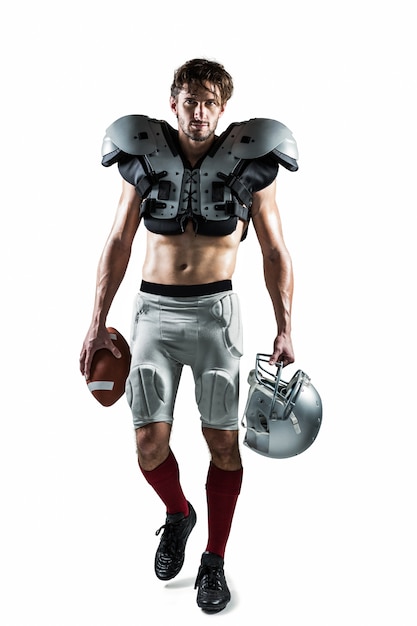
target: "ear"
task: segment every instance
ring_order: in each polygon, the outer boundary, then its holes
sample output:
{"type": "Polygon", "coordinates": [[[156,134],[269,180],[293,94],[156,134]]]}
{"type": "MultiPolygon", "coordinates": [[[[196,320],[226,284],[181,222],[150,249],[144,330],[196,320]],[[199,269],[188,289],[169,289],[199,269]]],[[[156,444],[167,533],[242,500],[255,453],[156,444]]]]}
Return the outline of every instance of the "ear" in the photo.
{"type": "Polygon", "coordinates": [[[172,112],[177,116],[178,111],[177,110],[177,99],[172,96],[170,96],[170,107],[172,112]]]}
{"type": "Polygon", "coordinates": [[[228,103],[223,103],[220,108],[219,119],[224,113],[226,108],[226,104],[228,103]]]}

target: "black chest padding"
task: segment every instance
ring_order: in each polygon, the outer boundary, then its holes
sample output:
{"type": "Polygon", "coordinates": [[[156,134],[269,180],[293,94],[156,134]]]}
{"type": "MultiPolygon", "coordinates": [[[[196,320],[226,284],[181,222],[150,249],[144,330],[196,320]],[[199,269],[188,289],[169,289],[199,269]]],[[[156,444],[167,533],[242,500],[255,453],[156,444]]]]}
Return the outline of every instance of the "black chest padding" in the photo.
{"type": "Polygon", "coordinates": [[[196,233],[208,236],[225,236],[235,231],[238,221],[249,222],[254,192],[260,191],[270,185],[276,178],[280,162],[288,169],[295,169],[296,161],[275,149],[276,137],[281,141],[280,146],[292,141],[287,128],[272,120],[252,120],[248,122],[232,124],[215,141],[210,150],[194,168],[181,155],[178,139],[178,132],[165,122],[151,119],[144,116],[126,116],[111,126],[105,139],[102,165],[107,166],[117,163],[122,177],[135,187],[142,200],[140,211],[146,227],[152,232],[159,234],[181,234],[191,219],[196,233]]]}

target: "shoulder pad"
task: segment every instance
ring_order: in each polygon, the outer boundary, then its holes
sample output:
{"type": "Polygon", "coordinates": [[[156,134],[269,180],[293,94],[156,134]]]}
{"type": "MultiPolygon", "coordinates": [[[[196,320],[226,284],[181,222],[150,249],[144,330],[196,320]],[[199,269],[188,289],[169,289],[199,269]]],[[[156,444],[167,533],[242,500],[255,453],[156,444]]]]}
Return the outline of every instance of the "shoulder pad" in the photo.
{"type": "Polygon", "coordinates": [[[238,158],[247,159],[252,159],[261,157],[267,154],[272,153],[276,156],[277,160],[288,169],[295,171],[298,169],[297,158],[298,160],[298,151],[296,142],[290,130],[283,124],[273,119],[261,118],[253,118],[236,126],[234,142],[231,150],[233,155],[238,158]]]}
{"type": "Polygon", "coordinates": [[[157,140],[154,133],[160,131],[161,122],[144,115],[128,115],[118,119],[107,128],[102,147],[102,157],[118,149],[128,154],[138,156],[152,153],[157,148],[157,140]]]}

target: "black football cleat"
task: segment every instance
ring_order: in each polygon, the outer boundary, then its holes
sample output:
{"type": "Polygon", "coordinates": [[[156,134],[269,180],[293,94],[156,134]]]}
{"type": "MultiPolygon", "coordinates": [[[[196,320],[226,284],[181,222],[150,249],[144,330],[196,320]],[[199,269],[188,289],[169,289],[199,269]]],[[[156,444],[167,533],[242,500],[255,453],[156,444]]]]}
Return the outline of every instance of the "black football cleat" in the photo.
{"type": "Polygon", "coordinates": [[[210,613],[215,613],[224,609],[230,600],[231,596],[227,584],[224,573],[224,561],[222,557],[213,553],[205,552],[202,556],[201,563],[195,584],[196,589],[198,586],[197,601],[198,606],[204,611],[210,613]]]}
{"type": "Polygon", "coordinates": [[[161,580],[169,580],[175,577],[180,571],[184,562],[186,542],[196,522],[196,515],[195,511],[189,502],[189,514],[186,518],[183,513],[167,514],[166,521],[164,525],[155,532],[157,536],[163,529],[163,533],[155,557],[155,572],[157,577],[161,580]]]}

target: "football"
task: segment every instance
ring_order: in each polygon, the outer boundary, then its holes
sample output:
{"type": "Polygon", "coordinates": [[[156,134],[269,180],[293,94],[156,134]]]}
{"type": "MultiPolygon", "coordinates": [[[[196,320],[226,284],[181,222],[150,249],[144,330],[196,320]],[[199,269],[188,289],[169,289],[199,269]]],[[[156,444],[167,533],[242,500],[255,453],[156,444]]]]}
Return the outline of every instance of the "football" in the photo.
{"type": "Polygon", "coordinates": [[[112,327],[108,327],[107,329],[114,344],[119,350],[122,356],[118,359],[108,349],[101,349],[96,352],[93,357],[89,379],[86,381],[89,390],[99,403],[106,407],[111,406],[121,398],[125,391],[125,383],[130,370],[131,355],[129,345],[121,333],[112,327]]]}

